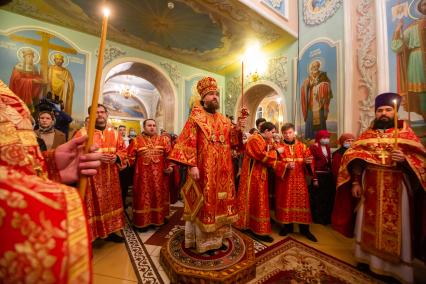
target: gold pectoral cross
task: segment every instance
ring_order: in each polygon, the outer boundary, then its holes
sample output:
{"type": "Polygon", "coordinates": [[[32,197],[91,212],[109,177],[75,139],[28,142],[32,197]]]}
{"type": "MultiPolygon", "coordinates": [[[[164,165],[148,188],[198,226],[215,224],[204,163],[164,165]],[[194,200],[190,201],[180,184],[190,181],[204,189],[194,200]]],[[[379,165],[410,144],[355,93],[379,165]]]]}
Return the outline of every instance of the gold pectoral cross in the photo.
{"type": "Polygon", "coordinates": [[[381,158],[381,162],[383,165],[386,163],[386,159],[390,156],[386,153],[388,152],[383,149],[381,149],[380,154],[378,157],[381,158]]]}

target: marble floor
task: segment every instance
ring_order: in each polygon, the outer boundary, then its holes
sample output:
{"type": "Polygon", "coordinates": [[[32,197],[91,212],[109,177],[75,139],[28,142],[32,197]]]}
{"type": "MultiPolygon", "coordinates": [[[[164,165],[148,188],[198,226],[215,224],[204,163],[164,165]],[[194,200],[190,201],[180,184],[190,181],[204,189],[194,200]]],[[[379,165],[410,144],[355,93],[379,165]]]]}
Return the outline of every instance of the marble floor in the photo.
{"type": "MultiPolygon", "coordinates": [[[[127,283],[137,283],[138,279],[135,273],[126,248],[126,244],[120,244],[98,240],[93,245],[93,266],[94,284],[127,283]]],[[[352,265],[357,265],[353,255],[353,240],[346,238],[332,229],[330,226],[325,226],[314,223],[311,227],[311,232],[318,238],[318,243],[314,243],[297,233],[290,234],[291,237],[323,252],[352,265]]],[[[164,282],[169,283],[168,277],[159,263],[160,246],[144,244],[146,249],[164,282]]],[[[424,264],[416,263],[416,278],[418,283],[426,283],[426,269],[424,264]]],[[[152,229],[144,233],[138,233],[143,243],[150,238],[156,231],[152,229]]],[[[285,238],[278,235],[279,228],[274,225],[273,232],[274,243],[285,238]]]]}

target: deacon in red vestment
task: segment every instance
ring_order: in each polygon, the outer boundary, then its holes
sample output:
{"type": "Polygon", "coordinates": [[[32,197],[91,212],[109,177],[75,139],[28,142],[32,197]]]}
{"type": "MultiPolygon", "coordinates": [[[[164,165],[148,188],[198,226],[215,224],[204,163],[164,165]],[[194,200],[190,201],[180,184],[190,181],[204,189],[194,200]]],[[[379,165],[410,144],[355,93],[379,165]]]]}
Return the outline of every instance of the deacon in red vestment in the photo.
{"type": "Polygon", "coordinates": [[[195,247],[197,252],[201,253],[211,250],[221,248],[224,239],[232,235],[231,224],[236,221],[238,217],[231,152],[231,148],[236,147],[241,143],[242,135],[240,128],[244,126],[245,119],[239,120],[239,126],[233,126],[230,120],[217,111],[219,107],[219,95],[216,80],[210,77],[206,77],[197,82],[197,90],[201,97],[201,101],[196,103],[192,109],[190,116],[176,142],[176,143],[168,158],[189,167],[188,177],[182,191],[185,205],[184,212],[184,217],[186,221],[185,232],[185,247],[195,247]]]}
{"type": "MultiPolygon", "coordinates": [[[[351,191],[354,197],[360,198],[355,226],[355,236],[356,240],[355,255],[358,261],[369,264],[371,270],[379,274],[390,275],[405,283],[413,283],[413,247],[417,253],[424,253],[426,240],[425,198],[426,182],[426,150],[414,133],[403,121],[398,122],[398,129],[394,130],[394,118],[395,114],[393,101],[397,100],[399,106],[400,96],[394,93],[385,93],[376,97],[375,106],[375,119],[371,128],[367,129],[352,145],[344,154],[339,172],[337,190],[348,190],[347,183],[352,183],[351,191]]],[[[352,208],[348,208],[347,214],[352,214],[352,208]]]]}
{"type": "Polygon", "coordinates": [[[279,235],[284,236],[293,231],[293,223],[299,223],[300,232],[310,240],[314,242],[318,241],[309,229],[309,225],[312,221],[310,208],[308,187],[305,177],[307,175],[315,175],[313,163],[313,158],[308,147],[301,142],[295,139],[294,125],[290,123],[285,123],[281,129],[284,141],[276,146],[284,148],[284,152],[280,154],[279,159],[285,162],[287,169],[283,178],[276,176],[275,183],[275,220],[283,225],[279,235]]]}
{"type": "Polygon", "coordinates": [[[161,135],[157,135],[156,121],[152,119],[148,119],[143,122],[144,132],[133,139],[128,148],[128,155],[131,165],[136,164],[133,182],[133,223],[135,227],[140,228],[140,231],[146,231],[149,225],[154,225],[159,226],[165,223],[165,217],[169,215],[170,195],[168,184],[169,175],[173,170],[166,158],[171,149],[170,142],[166,136],[161,135]]]}
{"type": "MultiPolygon", "coordinates": [[[[351,186],[349,182],[344,186],[349,187],[343,190],[336,191],[335,203],[334,204],[331,221],[334,229],[340,232],[345,236],[351,238],[353,237],[353,230],[356,216],[354,210],[352,214],[344,214],[347,212],[347,208],[355,208],[355,205],[358,201],[352,196],[350,188],[351,186]]],[[[348,133],[343,133],[339,139],[339,143],[341,147],[334,152],[332,156],[332,172],[335,183],[337,183],[338,172],[341,164],[341,160],[345,152],[349,149],[355,138],[354,134],[348,133]]]]}
{"type": "Polygon", "coordinates": [[[318,223],[326,225],[331,223],[331,213],[332,213],[335,195],[335,185],[331,170],[331,153],[329,144],[330,142],[330,133],[326,130],[319,130],[316,135],[316,139],[314,144],[310,145],[309,149],[314,158],[315,172],[316,177],[314,177],[312,185],[310,188],[311,210],[314,223],[318,223]]]}
{"type": "MultiPolygon", "coordinates": [[[[102,154],[101,165],[96,176],[90,178],[88,182],[85,199],[87,214],[91,231],[91,240],[93,241],[97,238],[104,238],[116,242],[122,242],[125,240],[116,234],[111,234],[121,230],[124,226],[124,214],[119,176],[119,170],[125,168],[127,164],[127,153],[123,139],[113,127],[107,124],[108,114],[106,107],[99,103],[97,108],[96,127],[93,139],[93,144],[97,146],[102,154]]],[[[79,137],[87,134],[84,127],[74,137],[79,137]]]]}
{"type": "Polygon", "coordinates": [[[275,125],[270,122],[264,122],[261,126],[261,134],[255,134],[250,137],[245,146],[245,154],[242,166],[241,173],[240,182],[237,196],[238,202],[239,219],[235,226],[240,229],[250,229],[256,236],[259,239],[266,242],[272,242],[273,238],[269,235],[271,231],[268,185],[268,171],[267,167],[272,167],[276,174],[282,177],[285,171],[285,166],[284,162],[278,162],[278,154],[284,152],[283,148],[275,149],[269,142],[275,132],[275,125]]]}
{"type": "Polygon", "coordinates": [[[0,164],[0,283],[91,283],[91,246],[89,240],[87,224],[81,200],[76,189],[57,182],[72,183],[78,181],[79,173],[91,175],[96,174],[96,167],[100,165],[98,152],[80,156],[79,149],[88,138],[84,137],[66,143],[53,150],[41,153],[32,127],[30,113],[26,105],[0,81],[0,164]]]}

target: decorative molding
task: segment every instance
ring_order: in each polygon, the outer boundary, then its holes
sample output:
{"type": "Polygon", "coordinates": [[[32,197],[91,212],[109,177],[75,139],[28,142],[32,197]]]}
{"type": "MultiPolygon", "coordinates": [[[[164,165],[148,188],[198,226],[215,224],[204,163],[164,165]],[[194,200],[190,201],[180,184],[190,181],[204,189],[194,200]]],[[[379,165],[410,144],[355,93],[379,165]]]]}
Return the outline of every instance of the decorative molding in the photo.
{"type": "MultiPolygon", "coordinates": [[[[256,82],[262,81],[271,82],[277,86],[282,92],[287,91],[288,87],[288,71],[287,66],[288,60],[287,56],[280,56],[268,59],[268,66],[266,74],[260,75],[256,82]]],[[[226,82],[226,86],[225,109],[226,114],[230,114],[235,112],[236,103],[239,99],[241,95],[241,75],[239,75],[226,82]]],[[[244,88],[245,90],[249,87],[255,82],[250,82],[250,80],[245,80],[244,88]]]]}
{"type": "Polygon", "coordinates": [[[281,57],[276,57],[269,59],[268,64],[268,69],[267,73],[264,78],[266,80],[272,81],[274,83],[279,86],[282,90],[287,91],[288,83],[288,76],[287,65],[288,61],[287,56],[279,56],[281,57]]]}
{"type": "Polygon", "coordinates": [[[340,0],[331,0],[327,1],[323,0],[304,0],[303,5],[303,9],[304,21],[306,25],[312,25],[310,26],[318,25],[326,21],[335,14],[342,5],[344,1],[340,0]],[[319,6],[315,8],[314,7],[315,4],[323,4],[320,2],[324,2],[323,6],[319,6]]]}
{"type": "Polygon", "coordinates": [[[161,62],[160,65],[165,69],[176,87],[177,88],[178,88],[182,77],[180,70],[178,69],[178,65],[175,63],[165,62],[161,62]]]}
{"type": "Polygon", "coordinates": [[[285,19],[288,19],[288,12],[289,8],[288,1],[286,0],[263,0],[260,2],[266,6],[266,7],[285,19]]]}
{"type": "Polygon", "coordinates": [[[240,75],[234,77],[230,80],[226,82],[226,88],[225,109],[225,113],[228,114],[233,114],[235,109],[238,98],[241,93],[241,76],[240,75]]]}
{"type": "Polygon", "coordinates": [[[375,51],[372,47],[372,45],[376,38],[376,31],[374,23],[375,15],[372,10],[373,10],[375,0],[360,0],[360,1],[357,7],[357,11],[360,16],[357,22],[357,37],[358,41],[357,58],[358,69],[360,73],[360,79],[359,88],[363,88],[366,90],[367,96],[364,100],[360,101],[360,134],[369,127],[371,122],[374,118],[374,101],[377,91],[377,59],[375,51]]]}
{"type": "MultiPolygon", "coordinates": [[[[115,59],[121,56],[123,56],[127,54],[127,52],[123,50],[118,47],[116,47],[107,43],[105,48],[104,55],[104,67],[115,59]]],[[[97,49],[95,54],[97,58],[98,57],[99,51],[99,49],[97,49]]]]}

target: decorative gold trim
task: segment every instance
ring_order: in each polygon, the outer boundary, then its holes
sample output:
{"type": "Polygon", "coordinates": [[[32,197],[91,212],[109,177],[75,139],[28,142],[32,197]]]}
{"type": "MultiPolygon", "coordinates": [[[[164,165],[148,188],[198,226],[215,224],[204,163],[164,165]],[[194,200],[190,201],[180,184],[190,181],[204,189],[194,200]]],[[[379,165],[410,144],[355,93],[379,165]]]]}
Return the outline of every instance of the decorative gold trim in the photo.
{"type": "Polygon", "coordinates": [[[219,192],[218,195],[218,199],[222,200],[227,198],[228,194],[227,192],[219,192]]]}
{"type": "MultiPolygon", "coordinates": [[[[366,138],[368,139],[364,139],[356,141],[353,144],[353,146],[361,145],[374,144],[378,144],[378,138],[366,138]]],[[[411,140],[398,137],[398,144],[407,144],[415,147],[422,148],[423,146],[421,143],[411,140]]],[[[391,144],[393,145],[395,141],[395,138],[391,137],[393,138],[380,138],[380,143],[387,144],[391,144]]]]}
{"type": "Polygon", "coordinates": [[[132,209],[132,213],[133,212],[137,214],[141,214],[148,213],[153,211],[154,212],[160,212],[164,210],[164,207],[160,208],[151,208],[142,210],[138,210],[132,209]]]}
{"type": "Polygon", "coordinates": [[[61,204],[50,199],[44,196],[33,190],[30,190],[20,185],[15,185],[16,189],[21,191],[28,195],[32,196],[34,198],[40,202],[45,204],[51,207],[52,208],[59,210],[62,210],[63,208],[61,204]]]}
{"type": "Polygon", "coordinates": [[[108,213],[101,216],[96,216],[89,218],[88,222],[90,223],[88,224],[92,224],[93,222],[102,221],[108,220],[115,216],[123,213],[123,208],[120,208],[108,213]]]}

